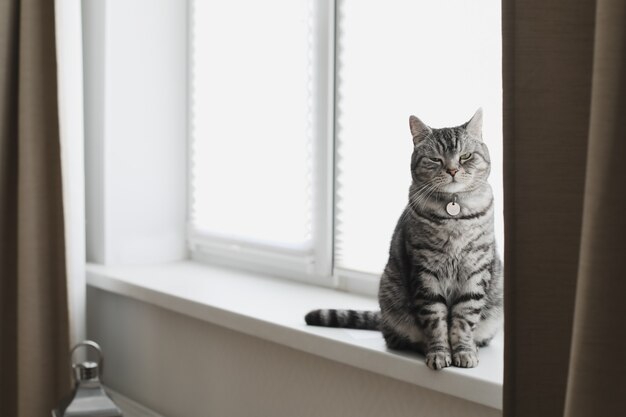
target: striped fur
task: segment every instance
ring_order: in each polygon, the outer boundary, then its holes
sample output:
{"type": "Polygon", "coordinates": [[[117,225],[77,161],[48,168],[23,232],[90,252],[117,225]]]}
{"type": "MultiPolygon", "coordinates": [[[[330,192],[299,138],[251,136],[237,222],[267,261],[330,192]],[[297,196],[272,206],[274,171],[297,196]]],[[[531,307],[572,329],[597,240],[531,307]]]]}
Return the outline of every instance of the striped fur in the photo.
{"type": "Polygon", "coordinates": [[[330,327],[336,327],[357,329],[370,330],[380,330],[380,322],[381,316],[380,312],[351,310],[321,309],[309,312],[305,317],[306,323],[310,325],[330,327]]]}
{"type": "Polygon", "coordinates": [[[409,349],[425,354],[427,365],[434,370],[450,366],[473,367],[478,364],[478,347],[486,345],[501,327],[503,309],[502,266],[496,250],[493,221],[494,206],[491,188],[487,182],[490,170],[490,159],[487,147],[482,141],[482,113],[480,109],[469,122],[454,128],[432,129],[415,117],[409,118],[414,144],[414,150],[411,161],[412,184],[409,191],[409,202],[398,222],[391,241],[389,259],[380,281],[379,296],[380,312],[358,312],[347,310],[316,310],[306,315],[306,322],[311,325],[355,328],[380,329],[389,347],[395,349],[409,349]],[[455,217],[446,212],[446,205],[456,197],[462,211],[455,217]]]}

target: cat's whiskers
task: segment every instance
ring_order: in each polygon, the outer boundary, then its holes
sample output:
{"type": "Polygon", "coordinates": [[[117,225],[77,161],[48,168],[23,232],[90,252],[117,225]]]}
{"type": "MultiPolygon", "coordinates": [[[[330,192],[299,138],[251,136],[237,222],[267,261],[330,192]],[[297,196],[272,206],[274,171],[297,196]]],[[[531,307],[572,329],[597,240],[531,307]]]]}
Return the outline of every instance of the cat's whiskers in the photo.
{"type": "Polygon", "coordinates": [[[411,202],[410,200],[410,205],[412,202],[412,207],[417,210],[421,210],[424,208],[427,201],[430,196],[435,191],[439,188],[440,184],[434,182],[436,181],[432,180],[429,183],[427,188],[415,199],[411,202]]]}
{"type": "Polygon", "coordinates": [[[436,184],[435,186],[426,197],[423,201],[423,204],[422,209],[426,208],[425,207],[425,205],[429,198],[439,190],[440,186],[440,184],[436,184]]]}
{"type": "Polygon", "coordinates": [[[426,203],[431,196],[435,195],[435,197],[438,201],[438,192],[439,190],[441,185],[442,185],[440,181],[438,183],[434,184],[434,187],[430,189],[429,193],[422,199],[422,204],[421,209],[423,210],[425,207],[426,203]]]}
{"type": "MultiPolygon", "coordinates": [[[[422,199],[427,191],[433,186],[434,178],[422,184],[417,189],[410,193],[408,203],[409,206],[415,210],[417,210],[416,203],[422,199]]],[[[409,214],[410,214],[410,210],[405,210],[400,219],[400,222],[404,221],[409,214]]]]}
{"type": "Polygon", "coordinates": [[[415,198],[420,198],[420,196],[424,193],[433,185],[434,181],[434,179],[428,181],[423,184],[416,190],[411,193],[409,197],[409,202],[413,200],[415,198]]]}

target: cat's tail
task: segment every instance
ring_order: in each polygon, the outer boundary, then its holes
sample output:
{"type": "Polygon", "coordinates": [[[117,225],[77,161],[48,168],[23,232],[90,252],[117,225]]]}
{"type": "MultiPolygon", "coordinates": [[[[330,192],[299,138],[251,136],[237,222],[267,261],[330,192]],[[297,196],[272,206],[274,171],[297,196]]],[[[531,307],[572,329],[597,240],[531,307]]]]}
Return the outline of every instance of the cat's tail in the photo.
{"type": "Polygon", "coordinates": [[[306,313],[305,320],[308,325],[357,329],[370,330],[379,330],[380,326],[381,316],[380,311],[337,310],[335,309],[319,309],[306,313]]]}

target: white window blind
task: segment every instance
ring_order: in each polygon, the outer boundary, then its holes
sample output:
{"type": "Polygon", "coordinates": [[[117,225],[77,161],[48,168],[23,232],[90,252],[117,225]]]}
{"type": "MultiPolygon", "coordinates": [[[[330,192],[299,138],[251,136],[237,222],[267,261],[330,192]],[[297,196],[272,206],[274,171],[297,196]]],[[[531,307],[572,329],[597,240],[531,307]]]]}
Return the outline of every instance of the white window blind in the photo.
{"type": "Polygon", "coordinates": [[[195,237],[209,237],[213,240],[293,252],[307,253],[312,250],[313,187],[312,128],[314,99],[312,95],[313,31],[311,0],[239,0],[225,1],[203,0],[193,2],[191,132],[192,141],[191,152],[191,234],[195,237]]]}
{"type": "Polygon", "coordinates": [[[408,124],[409,115],[414,114],[433,127],[457,125],[467,121],[478,107],[484,108],[484,139],[488,144],[492,158],[491,182],[496,198],[496,237],[502,242],[501,79],[501,53],[500,0],[466,1],[338,0],[337,113],[337,166],[335,264],[339,269],[379,274],[387,261],[389,244],[396,222],[406,204],[411,177],[409,168],[412,145],[408,124]]]}

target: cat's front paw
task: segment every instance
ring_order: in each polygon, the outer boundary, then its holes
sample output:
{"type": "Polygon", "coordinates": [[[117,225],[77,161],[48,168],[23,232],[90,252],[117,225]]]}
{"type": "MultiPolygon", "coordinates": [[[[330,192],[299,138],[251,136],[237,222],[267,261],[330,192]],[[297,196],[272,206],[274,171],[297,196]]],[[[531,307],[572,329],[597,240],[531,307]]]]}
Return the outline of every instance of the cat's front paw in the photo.
{"type": "Polygon", "coordinates": [[[449,351],[436,351],[434,352],[430,352],[426,354],[426,363],[429,368],[434,370],[438,370],[442,369],[451,365],[451,356],[449,351]]]}
{"type": "Polygon", "coordinates": [[[467,368],[472,368],[477,366],[479,362],[477,353],[474,351],[467,350],[469,351],[460,351],[453,354],[452,363],[453,361],[454,366],[458,367],[467,368]]]}

